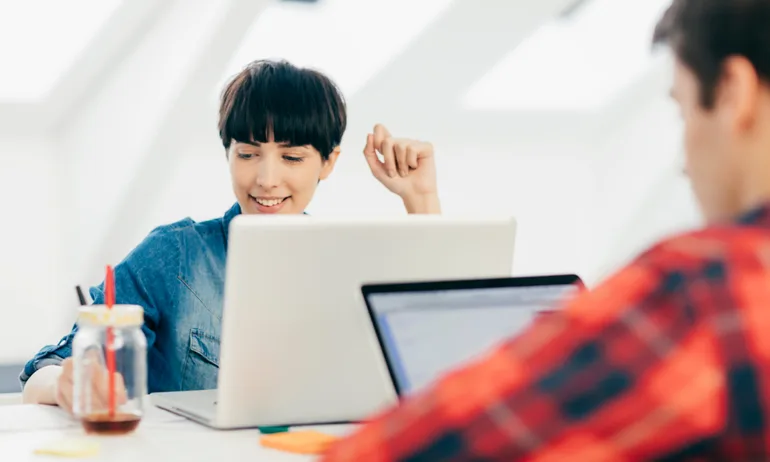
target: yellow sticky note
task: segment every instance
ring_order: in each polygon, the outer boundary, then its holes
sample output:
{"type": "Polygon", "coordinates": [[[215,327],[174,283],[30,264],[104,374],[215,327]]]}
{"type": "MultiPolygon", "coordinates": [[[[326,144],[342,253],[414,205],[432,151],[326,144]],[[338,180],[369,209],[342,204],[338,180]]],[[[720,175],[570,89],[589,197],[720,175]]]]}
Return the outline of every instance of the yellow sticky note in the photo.
{"type": "Polygon", "coordinates": [[[81,439],[64,439],[51,442],[35,450],[34,453],[38,455],[45,455],[72,458],[83,458],[96,456],[99,452],[100,447],[98,443],[99,442],[81,439]]]}
{"type": "Polygon", "coordinates": [[[294,431],[282,433],[265,435],[261,436],[260,441],[263,446],[270,448],[293,453],[304,454],[323,454],[328,448],[332,444],[337,441],[339,437],[314,431],[294,431]]]}

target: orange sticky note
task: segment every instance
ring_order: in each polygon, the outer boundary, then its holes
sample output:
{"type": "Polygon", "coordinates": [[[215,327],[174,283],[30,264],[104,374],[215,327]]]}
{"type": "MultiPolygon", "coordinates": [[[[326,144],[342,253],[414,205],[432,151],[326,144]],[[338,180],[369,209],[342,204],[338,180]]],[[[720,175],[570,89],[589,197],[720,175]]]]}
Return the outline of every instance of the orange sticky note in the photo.
{"type": "Polygon", "coordinates": [[[302,454],[323,454],[329,447],[333,443],[337,441],[339,437],[322,433],[315,431],[289,431],[291,432],[261,435],[260,442],[262,446],[287,452],[302,454]]]}

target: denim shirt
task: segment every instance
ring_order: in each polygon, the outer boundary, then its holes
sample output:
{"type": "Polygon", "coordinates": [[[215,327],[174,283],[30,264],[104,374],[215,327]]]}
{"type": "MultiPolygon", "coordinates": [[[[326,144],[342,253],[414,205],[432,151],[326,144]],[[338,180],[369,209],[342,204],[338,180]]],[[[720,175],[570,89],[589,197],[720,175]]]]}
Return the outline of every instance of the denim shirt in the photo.
{"type": "MultiPolygon", "coordinates": [[[[242,211],[237,203],[221,217],[203,222],[196,222],[189,218],[155,229],[114,268],[116,303],[140,305],[144,310],[144,332],[147,338],[148,352],[148,392],[211,389],[216,388],[217,383],[226,255],[229,225],[232,219],[242,211]]],[[[44,347],[26,364],[20,376],[22,387],[35,371],[45,366],[60,363],[72,354],[72,341],[77,330],[76,326],[56,344],[44,347]]],[[[104,282],[89,290],[95,304],[104,304],[104,282]]]]}

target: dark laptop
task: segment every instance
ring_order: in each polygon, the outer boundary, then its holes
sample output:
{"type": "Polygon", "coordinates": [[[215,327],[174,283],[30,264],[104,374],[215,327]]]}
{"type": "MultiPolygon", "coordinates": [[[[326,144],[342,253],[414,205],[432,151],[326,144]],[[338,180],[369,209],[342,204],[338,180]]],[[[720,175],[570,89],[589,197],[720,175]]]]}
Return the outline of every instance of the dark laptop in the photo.
{"type": "Polygon", "coordinates": [[[400,397],[410,394],[431,383],[448,371],[476,358],[504,340],[514,336],[530,325],[536,316],[548,312],[557,304],[575,295],[585,287],[577,274],[558,275],[489,279],[366,285],[362,287],[363,296],[395,388],[400,397]]]}

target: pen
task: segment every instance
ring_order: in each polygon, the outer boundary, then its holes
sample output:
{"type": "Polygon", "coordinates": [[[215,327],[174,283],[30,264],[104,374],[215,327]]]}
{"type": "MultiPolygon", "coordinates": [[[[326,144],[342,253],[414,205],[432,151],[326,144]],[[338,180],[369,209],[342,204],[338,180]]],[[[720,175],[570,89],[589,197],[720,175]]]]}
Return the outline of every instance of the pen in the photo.
{"type": "Polygon", "coordinates": [[[87,304],[83,293],[81,287],[77,284],[76,289],[76,290],[80,305],[82,306],[86,306],[87,304]]]}

